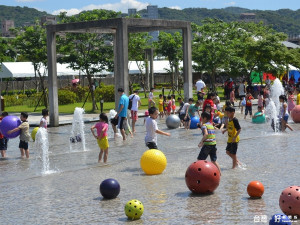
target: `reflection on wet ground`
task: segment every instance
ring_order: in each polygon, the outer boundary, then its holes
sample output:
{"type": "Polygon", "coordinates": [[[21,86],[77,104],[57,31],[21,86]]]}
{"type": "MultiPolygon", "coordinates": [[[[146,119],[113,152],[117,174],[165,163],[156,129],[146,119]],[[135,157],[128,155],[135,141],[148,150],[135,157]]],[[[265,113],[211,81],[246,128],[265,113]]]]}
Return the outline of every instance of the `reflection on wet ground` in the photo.
{"type": "MultiPolygon", "coordinates": [[[[86,151],[82,151],[80,147],[75,144],[69,146],[70,126],[64,126],[56,128],[49,128],[49,150],[50,168],[54,173],[47,175],[41,173],[41,162],[35,158],[34,150],[34,144],[30,142],[31,160],[19,159],[18,139],[9,140],[8,160],[0,160],[0,220],[1,224],[123,224],[128,222],[124,212],[124,206],[130,199],[139,199],[143,204],[145,208],[144,214],[141,219],[130,223],[137,224],[253,224],[254,215],[267,215],[269,219],[273,214],[281,212],[278,203],[280,192],[289,185],[299,185],[300,178],[299,167],[300,160],[299,137],[300,126],[296,124],[291,124],[296,131],[279,134],[274,134],[266,123],[256,125],[242,119],[238,113],[242,128],[241,139],[238,149],[238,158],[245,164],[244,168],[232,170],[230,158],[225,154],[227,136],[217,130],[217,137],[218,159],[222,172],[221,182],[214,194],[205,196],[194,195],[186,188],[184,177],[186,169],[198,156],[199,150],[197,146],[201,137],[200,130],[194,130],[186,131],[182,129],[170,130],[172,137],[158,136],[158,146],[166,155],[168,162],[167,169],[159,176],[146,176],[140,168],[139,160],[146,148],[144,142],[145,129],[142,118],[138,122],[136,135],[126,141],[109,139],[110,144],[108,161],[108,165],[98,164],[97,159],[99,150],[95,140],[89,131],[92,124],[85,124],[86,142],[86,151]],[[108,178],[116,178],[122,187],[118,198],[108,201],[101,198],[99,191],[99,185],[102,180],[108,178]],[[265,193],[262,199],[253,200],[248,198],[246,187],[251,180],[259,180],[265,185],[265,193]]],[[[158,120],[160,130],[167,130],[164,120],[158,120]]]]}

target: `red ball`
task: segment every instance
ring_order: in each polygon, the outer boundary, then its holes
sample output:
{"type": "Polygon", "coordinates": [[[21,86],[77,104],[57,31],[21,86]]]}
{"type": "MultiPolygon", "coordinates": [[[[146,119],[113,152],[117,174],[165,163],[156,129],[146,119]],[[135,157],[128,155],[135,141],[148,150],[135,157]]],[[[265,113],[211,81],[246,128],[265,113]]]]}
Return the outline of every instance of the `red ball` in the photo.
{"type": "Polygon", "coordinates": [[[199,161],[192,163],[188,168],[185,175],[185,179],[187,187],[194,193],[206,194],[211,193],[219,186],[220,180],[220,173],[217,167],[212,163],[208,161],[204,160],[199,160],[199,161]]]}
{"type": "Polygon", "coordinates": [[[283,213],[287,215],[297,216],[300,217],[300,186],[290,186],[283,190],[283,191],[280,196],[279,201],[279,205],[283,213]]]}
{"type": "Polygon", "coordinates": [[[251,181],[248,185],[247,189],[248,195],[252,198],[261,198],[264,192],[264,186],[261,182],[257,181],[251,181]]]}
{"type": "Polygon", "coordinates": [[[294,122],[296,123],[300,123],[300,105],[296,105],[292,110],[291,112],[291,116],[294,122]]]}

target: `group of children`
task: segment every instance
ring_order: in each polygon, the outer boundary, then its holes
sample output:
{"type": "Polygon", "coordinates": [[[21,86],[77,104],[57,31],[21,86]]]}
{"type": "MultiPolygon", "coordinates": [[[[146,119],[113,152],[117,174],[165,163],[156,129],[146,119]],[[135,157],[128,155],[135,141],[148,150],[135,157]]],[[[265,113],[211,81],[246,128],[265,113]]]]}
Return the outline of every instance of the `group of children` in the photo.
{"type": "MultiPolygon", "coordinates": [[[[23,158],[29,158],[29,146],[28,142],[29,142],[31,137],[29,131],[28,114],[25,112],[21,112],[20,116],[21,124],[17,127],[11,130],[7,131],[7,134],[11,134],[15,132],[20,131],[20,133],[19,140],[20,138],[19,147],[20,151],[22,159],[23,158]]],[[[2,158],[6,158],[6,153],[8,141],[8,140],[0,131],[0,150],[2,158]]],[[[39,127],[43,127],[43,128],[47,129],[47,124],[48,110],[43,108],[42,113],[42,117],[40,121],[39,127]]],[[[1,121],[9,114],[6,112],[2,112],[0,120],[1,121]]]]}

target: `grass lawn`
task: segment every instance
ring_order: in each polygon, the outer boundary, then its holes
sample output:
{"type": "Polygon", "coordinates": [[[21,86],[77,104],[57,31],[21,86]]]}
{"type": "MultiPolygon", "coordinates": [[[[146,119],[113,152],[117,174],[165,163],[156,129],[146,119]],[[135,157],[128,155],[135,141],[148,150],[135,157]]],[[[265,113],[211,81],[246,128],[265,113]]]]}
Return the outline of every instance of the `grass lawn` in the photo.
{"type": "MultiPolygon", "coordinates": [[[[34,107],[30,107],[26,105],[22,105],[24,106],[17,106],[5,107],[5,111],[9,112],[9,113],[30,112],[34,112],[34,107]]],[[[66,105],[59,105],[59,113],[73,114],[74,111],[76,107],[81,107],[83,106],[83,102],[79,102],[79,103],[70,104],[66,105]]],[[[90,102],[86,102],[84,107],[86,113],[100,113],[100,105],[98,102],[97,105],[99,109],[94,112],[92,112],[92,103],[90,102]]],[[[142,105],[141,105],[140,109],[147,109],[148,107],[148,99],[144,97],[144,93],[140,93],[139,95],[141,98],[142,105]]],[[[113,102],[104,102],[104,112],[110,112],[108,111],[115,108],[115,103],[113,102]]],[[[219,87],[217,90],[220,99],[223,99],[224,97],[223,89],[219,87]]],[[[153,93],[157,102],[158,99],[158,95],[161,94],[161,91],[157,91],[153,93]]],[[[37,106],[36,112],[41,112],[44,108],[43,106],[39,106],[38,108],[37,106]]],[[[193,93],[193,99],[197,99],[195,91],[193,93]]],[[[170,92],[169,91],[165,91],[165,95],[166,95],[170,92]]],[[[177,100],[178,95],[175,94],[177,100]]]]}

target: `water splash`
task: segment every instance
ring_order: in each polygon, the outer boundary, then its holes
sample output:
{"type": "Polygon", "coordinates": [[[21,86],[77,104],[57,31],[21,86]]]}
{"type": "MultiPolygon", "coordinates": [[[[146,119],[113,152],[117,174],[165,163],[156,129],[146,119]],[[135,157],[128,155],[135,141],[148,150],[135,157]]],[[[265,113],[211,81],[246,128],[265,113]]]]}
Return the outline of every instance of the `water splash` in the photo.
{"type": "Polygon", "coordinates": [[[284,89],[281,82],[278,78],[276,78],[273,83],[270,90],[270,99],[268,104],[266,108],[266,114],[270,119],[271,125],[275,132],[279,132],[280,130],[280,119],[279,121],[280,105],[279,96],[283,94],[284,94],[284,89]]]}
{"type": "Polygon", "coordinates": [[[85,139],[84,124],[83,117],[84,109],[82,108],[76,107],[74,111],[72,126],[72,128],[70,136],[70,151],[73,151],[74,147],[74,144],[77,145],[80,143],[80,147],[82,147],[83,151],[86,151],[85,143],[85,139]]]}
{"type": "Polygon", "coordinates": [[[54,172],[50,170],[49,154],[49,150],[48,133],[46,129],[41,127],[42,128],[39,128],[36,134],[35,141],[36,157],[37,160],[41,160],[42,162],[42,174],[50,174],[54,172]]]}

